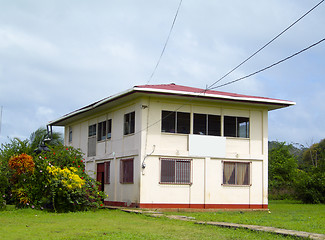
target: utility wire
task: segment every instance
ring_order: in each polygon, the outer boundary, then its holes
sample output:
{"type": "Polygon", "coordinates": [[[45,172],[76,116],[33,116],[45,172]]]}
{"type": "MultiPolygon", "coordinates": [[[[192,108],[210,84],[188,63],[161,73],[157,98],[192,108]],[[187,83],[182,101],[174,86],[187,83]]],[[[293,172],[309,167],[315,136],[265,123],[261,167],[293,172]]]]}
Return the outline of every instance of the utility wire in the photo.
{"type": "Polygon", "coordinates": [[[159,58],[153,71],[150,76],[149,80],[147,81],[146,85],[148,85],[148,84],[152,79],[158,67],[158,65],[159,65],[166,48],[172,31],[174,27],[179,11],[182,3],[182,0],[180,0],[175,16],[170,29],[168,36],[166,40],[163,48],[159,58]]]}
{"type": "MultiPolygon", "coordinates": [[[[268,42],[258,50],[255,52],[234,68],[223,76],[206,88],[209,89],[213,89],[212,87],[216,84],[222,80],[237,69],[253,57],[265,48],[279,37],[288,30],[292,27],[302,19],[316,8],[322,3],[325,1],[325,0],[323,0],[321,1],[308,11],[299,18],[285,29],[280,33],[268,42]]],[[[222,84],[221,86],[223,86],[222,84]]]]}
{"type": "Polygon", "coordinates": [[[214,89],[218,88],[234,83],[242,80],[252,76],[266,70],[275,66],[293,57],[298,55],[303,52],[319,44],[324,41],[325,41],[325,38],[324,38],[319,41],[297,52],[281,60],[266,67],[257,71],[240,78],[236,79],[232,81],[230,81],[224,84],[216,86],[217,87],[209,88],[210,89],[214,89]]]}

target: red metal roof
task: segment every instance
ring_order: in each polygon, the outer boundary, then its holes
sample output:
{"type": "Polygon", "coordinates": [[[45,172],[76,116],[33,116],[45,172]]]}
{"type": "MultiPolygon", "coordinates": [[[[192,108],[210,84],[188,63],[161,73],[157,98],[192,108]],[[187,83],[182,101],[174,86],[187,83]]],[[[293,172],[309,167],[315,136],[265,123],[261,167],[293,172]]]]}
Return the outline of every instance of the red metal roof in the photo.
{"type": "Polygon", "coordinates": [[[225,92],[212,90],[208,90],[197,88],[185,86],[177,85],[173,83],[169,84],[151,85],[143,85],[135,86],[135,88],[142,88],[159,90],[174,91],[178,91],[186,93],[197,93],[195,94],[201,93],[214,95],[218,96],[222,96],[235,98],[258,99],[263,101],[264,100],[287,102],[291,105],[290,103],[294,103],[293,102],[285,100],[276,99],[263,97],[253,96],[240,94],[225,92]]]}

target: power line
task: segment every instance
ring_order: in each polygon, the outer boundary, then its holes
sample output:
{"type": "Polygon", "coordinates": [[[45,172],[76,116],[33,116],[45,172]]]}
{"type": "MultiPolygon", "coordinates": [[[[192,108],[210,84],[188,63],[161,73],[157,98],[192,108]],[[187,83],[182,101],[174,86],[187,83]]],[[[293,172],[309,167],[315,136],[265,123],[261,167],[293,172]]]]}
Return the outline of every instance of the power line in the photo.
{"type": "Polygon", "coordinates": [[[312,8],[304,14],[294,22],[286,28],[280,33],[268,42],[258,50],[251,55],[238,65],[230,71],[216,81],[207,88],[208,89],[213,89],[212,87],[216,84],[222,80],[237,69],[253,57],[265,48],[279,37],[306,16],[316,8],[322,3],[325,1],[325,0],[322,0],[312,8]]]}
{"type": "Polygon", "coordinates": [[[252,76],[266,70],[275,66],[293,57],[298,55],[303,52],[319,44],[324,41],[325,41],[325,38],[324,38],[319,41],[297,52],[281,60],[266,67],[257,71],[240,78],[234,80],[226,83],[209,89],[214,89],[218,88],[234,83],[252,76]]]}
{"type": "Polygon", "coordinates": [[[148,84],[152,79],[158,67],[158,65],[159,65],[166,48],[172,31],[174,27],[179,11],[182,3],[182,0],[180,0],[176,13],[171,26],[168,36],[166,40],[163,48],[159,58],[153,71],[150,76],[149,80],[147,81],[146,85],[148,85],[148,84]]]}

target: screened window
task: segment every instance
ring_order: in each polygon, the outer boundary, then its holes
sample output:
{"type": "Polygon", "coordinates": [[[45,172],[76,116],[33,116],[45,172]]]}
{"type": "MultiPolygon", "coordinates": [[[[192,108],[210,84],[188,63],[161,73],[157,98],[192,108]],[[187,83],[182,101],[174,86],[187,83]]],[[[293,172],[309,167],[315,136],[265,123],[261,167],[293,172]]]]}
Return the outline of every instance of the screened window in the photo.
{"type": "Polygon", "coordinates": [[[104,184],[110,184],[110,164],[111,162],[109,161],[107,162],[105,162],[104,165],[104,184]]]}
{"type": "Polygon", "coordinates": [[[132,113],[125,114],[124,117],[124,135],[126,135],[131,134],[135,132],[135,112],[130,112],[132,113]]]}
{"type": "Polygon", "coordinates": [[[96,136],[96,124],[91,125],[89,126],[89,130],[88,135],[89,137],[96,136]]]}
{"type": "Polygon", "coordinates": [[[189,134],[190,132],[190,113],[180,112],[166,111],[162,111],[162,125],[161,132],[178,133],[189,134]]]}
{"type": "Polygon", "coordinates": [[[223,162],[223,184],[228,185],[250,185],[250,163],[232,162],[223,162]]]}
{"type": "Polygon", "coordinates": [[[134,173],[133,166],[133,159],[124,159],[120,161],[120,183],[133,183],[133,171],[134,173]]]}
{"type": "Polygon", "coordinates": [[[193,133],[195,134],[204,135],[221,136],[221,125],[220,116],[216,115],[198,114],[195,113],[194,116],[194,122],[193,133]]]}
{"type": "Polygon", "coordinates": [[[107,130],[106,125],[106,121],[104,121],[99,123],[98,124],[98,134],[97,139],[98,141],[105,140],[106,138],[106,132],[107,130]]]}
{"type": "Polygon", "coordinates": [[[173,184],[191,184],[191,160],[179,159],[161,159],[161,178],[160,183],[173,184]]]}
{"type": "Polygon", "coordinates": [[[249,118],[243,117],[224,116],[224,136],[228,137],[232,137],[249,138],[249,118]]]}

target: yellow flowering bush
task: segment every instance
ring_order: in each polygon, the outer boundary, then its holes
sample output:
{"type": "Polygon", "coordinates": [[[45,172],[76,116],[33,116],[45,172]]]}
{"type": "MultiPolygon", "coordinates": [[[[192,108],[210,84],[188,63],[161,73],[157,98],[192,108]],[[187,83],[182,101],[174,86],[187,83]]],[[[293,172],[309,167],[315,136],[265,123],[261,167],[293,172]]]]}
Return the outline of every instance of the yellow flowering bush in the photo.
{"type": "Polygon", "coordinates": [[[53,177],[50,181],[56,180],[57,181],[61,181],[62,185],[66,187],[71,190],[73,189],[77,189],[78,187],[80,190],[85,183],[85,180],[81,179],[84,177],[80,177],[77,173],[76,175],[77,169],[73,167],[67,168],[69,167],[66,167],[62,169],[58,167],[52,166],[47,166],[47,170],[53,177]]]}

